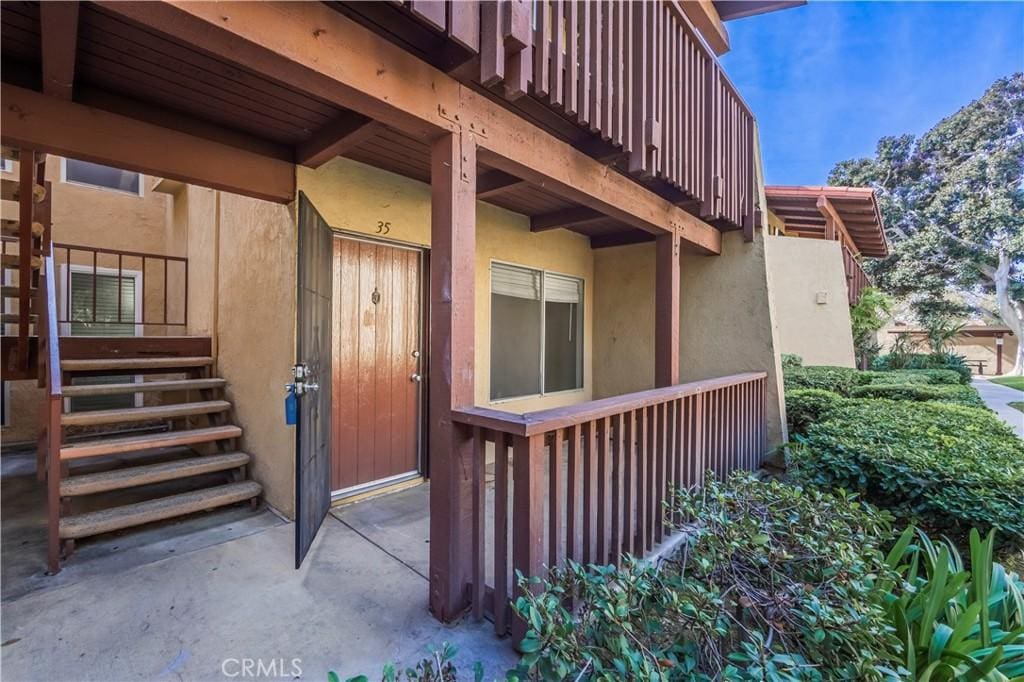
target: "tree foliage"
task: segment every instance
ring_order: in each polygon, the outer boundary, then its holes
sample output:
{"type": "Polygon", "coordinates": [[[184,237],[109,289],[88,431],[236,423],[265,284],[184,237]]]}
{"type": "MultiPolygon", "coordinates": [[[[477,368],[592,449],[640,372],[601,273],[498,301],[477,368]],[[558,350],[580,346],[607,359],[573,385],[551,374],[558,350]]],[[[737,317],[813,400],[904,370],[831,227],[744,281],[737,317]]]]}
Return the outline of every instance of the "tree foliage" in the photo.
{"type": "MultiPolygon", "coordinates": [[[[963,305],[949,295],[955,290],[996,295],[999,316],[1019,337],[1024,330],[1024,73],[996,81],[982,97],[940,122],[918,139],[908,135],[881,138],[874,157],[843,161],[832,168],[829,184],[875,187],[892,249],[889,257],[866,266],[880,288],[896,296],[911,298],[919,318],[946,317],[964,313],[963,305]]],[[[1016,372],[1024,372],[1024,343],[1018,355],[1016,372]]]]}

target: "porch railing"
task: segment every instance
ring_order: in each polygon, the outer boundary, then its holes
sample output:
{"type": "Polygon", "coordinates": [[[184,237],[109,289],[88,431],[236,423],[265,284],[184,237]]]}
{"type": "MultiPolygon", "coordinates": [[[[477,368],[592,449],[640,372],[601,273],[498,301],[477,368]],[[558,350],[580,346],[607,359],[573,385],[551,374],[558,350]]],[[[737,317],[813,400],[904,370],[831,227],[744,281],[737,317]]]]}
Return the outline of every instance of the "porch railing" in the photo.
{"type": "Polygon", "coordinates": [[[679,190],[686,201],[694,201],[702,217],[752,230],[756,192],[753,113],[725,74],[717,58],[687,18],[678,0],[593,2],[589,0],[499,0],[495,2],[406,0],[404,4],[412,16],[469,52],[480,55],[476,82],[513,100],[528,97],[565,118],[565,125],[585,129],[628,155],[628,171],[640,177],[658,177],[679,190]]]}
{"type": "Polygon", "coordinates": [[[843,245],[843,252],[844,266],[848,287],[848,301],[850,306],[856,305],[860,300],[864,290],[871,285],[871,281],[860,263],[847,246],[843,245]]]}
{"type": "Polygon", "coordinates": [[[37,291],[37,308],[41,317],[38,325],[39,347],[39,386],[45,389],[44,399],[40,403],[39,421],[40,425],[37,447],[37,476],[41,481],[45,476],[47,492],[47,519],[48,523],[47,544],[47,569],[52,575],[60,570],[60,548],[59,529],[60,507],[60,483],[62,475],[61,449],[62,375],[60,363],[60,336],[57,318],[56,273],[53,256],[48,255],[43,258],[42,270],[37,291]]]}
{"type": "Polygon", "coordinates": [[[737,469],[756,469],[766,448],[765,409],[766,372],[748,373],[639,392],[566,407],[518,415],[477,407],[453,411],[453,420],[472,428],[474,451],[472,470],[472,606],[475,617],[491,616],[499,636],[517,627],[510,615],[509,604],[514,595],[515,570],[534,577],[569,558],[579,562],[618,563],[623,552],[641,556],[652,550],[669,533],[661,510],[671,488],[698,485],[707,469],[722,477],[737,469]]]}
{"type": "Polygon", "coordinates": [[[66,334],[70,324],[95,325],[99,332],[112,325],[134,325],[185,328],[188,324],[188,295],[189,291],[188,258],[152,253],[104,248],[55,242],[52,247],[58,268],[63,271],[59,300],[58,321],[66,334]],[[113,309],[101,314],[99,302],[99,283],[101,274],[116,278],[116,303],[113,309]],[[83,298],[74,303],[71,282],[74,273],[83,273],[91,275],[83,298]],[[136,287],[129,298],[125,296],[125,283],[130,279],[136,287]]]}

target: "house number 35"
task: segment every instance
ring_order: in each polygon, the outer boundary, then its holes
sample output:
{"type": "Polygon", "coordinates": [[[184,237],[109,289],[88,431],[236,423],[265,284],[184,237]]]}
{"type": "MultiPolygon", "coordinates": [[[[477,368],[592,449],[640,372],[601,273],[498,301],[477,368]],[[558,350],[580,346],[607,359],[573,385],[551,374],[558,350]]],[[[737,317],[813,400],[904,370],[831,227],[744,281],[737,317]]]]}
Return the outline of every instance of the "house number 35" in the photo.
{"type": "Polygon", "coordinates": [[[391,223],[384,221],[377,221],[377,225],[376,234],[389,234],[391,227],[391,223]]]}

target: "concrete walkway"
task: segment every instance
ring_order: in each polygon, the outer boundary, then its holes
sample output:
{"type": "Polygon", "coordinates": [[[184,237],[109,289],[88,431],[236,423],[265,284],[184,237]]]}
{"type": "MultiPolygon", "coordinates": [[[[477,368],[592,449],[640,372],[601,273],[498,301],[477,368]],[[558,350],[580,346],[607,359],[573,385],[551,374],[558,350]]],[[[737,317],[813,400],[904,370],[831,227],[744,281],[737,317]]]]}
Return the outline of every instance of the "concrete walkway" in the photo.
{"type": "MultiPolygon", "coordinates": [[[[428,585],[421,562],[427,546],[416,524],[388,531],[388,513],[371,507],[389,504],[386,496],[351,508],[352,525],[329,514],[301,570],[294,570],[293,525],[283,524],[219,544],[133,567],[113,575],[89,575],[71,584],[40,589],[3,602],[1,663],[5,682],[44,680],[239,680],[244,659],[263,661],[263,679],[324,680],[331,669],[344,678],[361,673],[378,680],[384,662],[412,665],[425,656],[429,646],[448,641],[457,645],[459,674],[471,677],[473,661],[483,662],[487,679],[500,679],[517,661],[508,640],[497,639],[489,622],[443,626],[427,612],[428,585]],[[356,521],[368,514],[375,522],[358,529],[356,521]],[[388,541],[378,542],[372,536],[382,532],[388,541]]],[[[404,524],[410,518],[405,504],[392,518],[404,524]]],[[[420,507],[418,516],[424,524],[427,510],[420,507]]],[[[395,498],[407,503],[412,495],[395,498]]]]}
{"type": "Polygon", "coordinates": [[[1012,407],[1007,403],[1017,401],[1024,401],[1024,392],[991,382],[987,377],[979,377],[975,376],[972,380],[972,386],[977,390],[988,407],[994,411],[999,417],[1013,428],[1019,436],[1024,437],[1024,413],[1012,407]]]}

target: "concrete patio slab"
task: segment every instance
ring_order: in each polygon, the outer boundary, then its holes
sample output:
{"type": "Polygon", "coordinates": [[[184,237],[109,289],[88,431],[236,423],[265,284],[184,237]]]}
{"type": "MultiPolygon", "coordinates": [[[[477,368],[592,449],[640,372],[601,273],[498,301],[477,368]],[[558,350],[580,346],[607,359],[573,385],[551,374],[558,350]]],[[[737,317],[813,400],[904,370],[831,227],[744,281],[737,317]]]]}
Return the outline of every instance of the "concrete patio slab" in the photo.
{"type": "Polygon", "coordinates": [[[972,384],[986,404],[990,408],[1020,436],[1024,439],[1024,413],[1009,405],[1012,401],[1024,401],[1024,393],[1002,385],[991,382],[988,378],[975,376],[972,380],[972,384]]]}
{"type": "Polygon", "coordinates": [[[497,640],[487,622],[444,626],[427,613],[427,581],[418,573],[329,514],[301,570],[293,569],[293,526],[282,525],[227,542],[127,570],[113,578],[96,574],[68,586],[38,591],[4,603],[2,660],[4,680],[199,680],[237,679],[242,659],[277,661],[280,674],[265,679],[324,679],[331,669],[344,677],[364,673],[374,678],[388,660],[404,665],[413,664],[425,655],[429,646],[448,641],[459,647],[458,668],[470,675],[474,660],[483,662],[487,679],[500,678],[517,660],[507,640],[497,640]]]}

